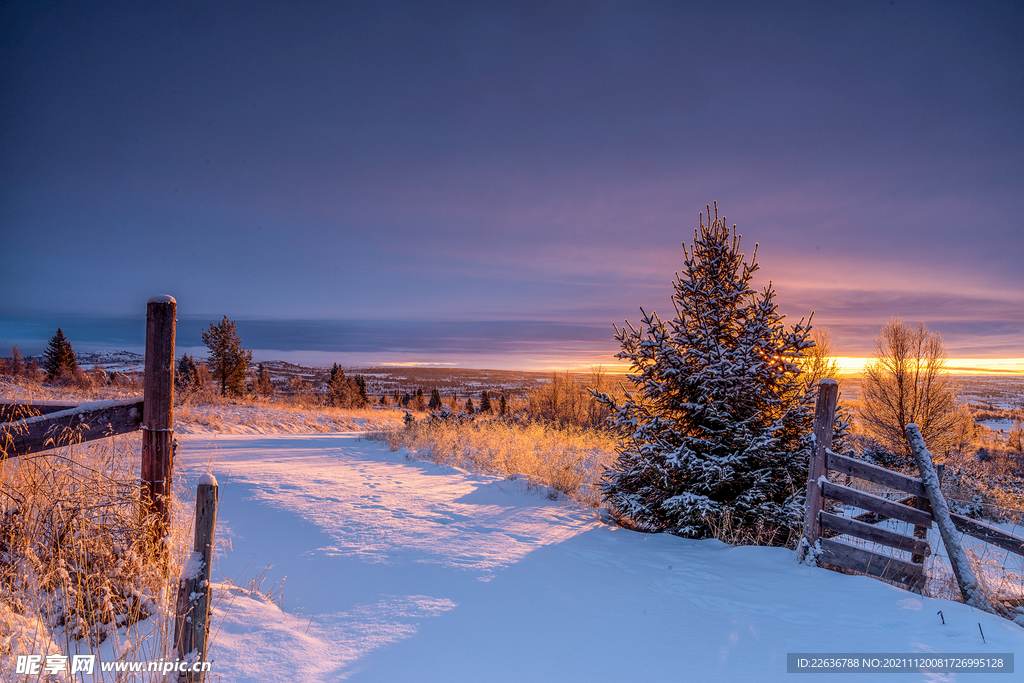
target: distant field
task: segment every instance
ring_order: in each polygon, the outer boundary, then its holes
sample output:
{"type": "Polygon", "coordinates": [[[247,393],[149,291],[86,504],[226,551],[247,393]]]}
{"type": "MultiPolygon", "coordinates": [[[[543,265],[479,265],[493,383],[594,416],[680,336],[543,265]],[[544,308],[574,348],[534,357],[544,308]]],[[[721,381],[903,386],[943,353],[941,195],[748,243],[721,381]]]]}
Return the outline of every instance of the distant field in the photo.
{"type": "MultiPolygon", "coordinates": [[[[462,397],[476,395],[485,390],[512,396],[523,395],[529,389],[551,381],[552,373],[548,372],[410,366],[383,366],[379,367],[344,367],[347,375],[361,374],[366,378],[368,394],[414,393],[418,388],[428,393],[435,387],[446,397],[454,393],[462,397]]],[[[1003,374],[998,375],[954,374],[960,386],[962,402],[993,410],[1024,409],[1024,376],[1003,374]]],[[[80,366],[87,369],[97,365],[108,371],[132,373],[141,372],[144,358],[136,353],[121,351],[78,354],[80,366]]],[[[329,368],[308,367],[281,361],[268,361],[263,363],[278,386],[284,387],[290,378],[297,375],[311,382],[318,390],[329,376],[329,368]]],[[[852,373],[839,378],[842,400],[852,402],[861,398],[861,376],[852,373]]],[[[614,383],[624,380],[624,374],[606,371],[605,375],[614,383]]]]}
{"type": "MultiPolygon", "coordinates": [[[[961,401],[966,404],[980,404],[990,409],[1007,410],[1024,408],[1024,376],[1014,375],[953,375],[960,387],[961,401]]],[[[841,398],[848,401],[858,401],[861,397],[861,378],[856,376],[839,377],[841,398]]]]}

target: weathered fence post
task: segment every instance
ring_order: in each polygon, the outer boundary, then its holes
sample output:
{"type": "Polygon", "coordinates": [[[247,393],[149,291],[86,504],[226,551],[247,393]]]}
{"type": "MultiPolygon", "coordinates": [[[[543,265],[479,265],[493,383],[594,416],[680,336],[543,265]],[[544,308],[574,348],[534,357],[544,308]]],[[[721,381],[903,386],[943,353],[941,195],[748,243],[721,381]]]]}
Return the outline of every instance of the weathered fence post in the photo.
{"type": "MultiPolygon", "coordinates": [[[[214,475],[207,473],[200,478],[196,491],[194,549],[185,565],[180,579],[176,607],[174,642],[178,657],[193,664],[205,662],[207,653],[211,602],[211,563],[213,552],[218,496],[218,485],[214,475]]],[[[203,672],[186,671],[179,674],[180,683],[202,683],[203,672]]]]}
{"type": "Polygon", "coordinates": [[[965,603],[973,607],[995,614],[1006,615],[992,603],[985,596],[964,551],[957,540],[955,527],[951,517],[934,468],[931,455],[916,424],[908,424],[905,431],[907,439],[919,468],[923,486],[931,504],[932,514],[946,548],[948,557],[965,603]]]}
{"type": "Polygon", "coordinates": [[[831,447],[833,431],[834,417],[838,393],[838,383],[831,379],[821,379],[818,384],[813,427],[814,445],[809,464],[803,537],[797,552],[797,561],[804,561],[807,554],[814,546],[821,534],[821,527],[819,516],[823,503],[822,489],[818,479],[826,474],[826,450],[831,447]]]}
{"type": "Polygon", "coordinates": [[[176,301],[170,295],[153,296],[148,302],[147,315],[144,389],[142,429],[143,437],[141,474],[144,485],[142,507],[142,517],[150,523],[154,540],[161,539],[166,535],[170,522],[170,502],[167,498],[171,492],[173,431],[173,410],[176,301]]]}

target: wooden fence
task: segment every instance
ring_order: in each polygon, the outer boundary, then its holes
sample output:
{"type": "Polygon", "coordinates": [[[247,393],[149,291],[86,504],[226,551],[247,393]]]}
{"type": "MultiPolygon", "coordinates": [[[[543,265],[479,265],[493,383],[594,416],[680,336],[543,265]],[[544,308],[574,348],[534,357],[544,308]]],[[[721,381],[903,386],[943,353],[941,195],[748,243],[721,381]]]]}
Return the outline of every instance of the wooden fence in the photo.
{"type": "MultiPolygon", "coordinates": [[[[921,592],[925,583],[924,560],[931,552],[926,533],[936,521],[941,529],[948,518],[949,527],[1008,551],[1024,556],[1024,538],[1003,531],[992,525],[949,512],[939,486],[939,478],[914,424],[908,426],[908,440],[913,445],[921,477],[915,478],[830,451],[831,437],[838,386],[832,379],[819,382],[814,424],[815,446],[809,466],[803,539],[798,550],[798,558],[805,562],[811,557],[815,563],[825,563],[899,583],[916,592],[921,592]],[[829,481],[826,475],[830,470],[906,493],[911,495],[895,501],[829,481]],[[840,537],[846,535],[911,554],[909,560],[876,553],[843,541],[840,537]],[[876,520],[892,518],[914,525],[914,536],[908,536],[865,522],[869,518],[876,520]],[[849,517],[833,514],[824,509],[826,499],[865,510],[866,514],[849,517]],[[837,536],[830,538],[823,537],[823,530],[834,532],[837,536]]],[[[956,566],[964,554],[956,542],[942,534],[947,552],[959,581],[962,568],[956,566]]],[[[966,597],[968,591],[961,581],[961,588],[966,597]]]]}
{"type": "Polygon", "coordinates": [[[151,526],[155,539],[164,537],[170,522],[170,508],[167,501],[171,488],[173,434],[174,360],[176,301],[171,296],[157,296],[149,300],[147,307],[146,352],[143,397],[75,404],[65,402],[4,400],[0,408],[0,460],[32,454],[71,444],[133,432],[141,428],[144,432],[141,462],[142,493],[140,515],[151,526]]]}
{"type": "MultiPolygon", "coordinates": [[[[169,295],[150,298],[147,307],[145,373],[142,397],[77,404],[57,401],[0,400],[0,460],[25,456],[68,445],[142,430],[140,523],[148,526],[159,553],[164,550],[162,542],[170,527],[174,443],[173,423],[176,300],[169,295]]],[[[196,509],[196,536],[193,556],[190,564],[196,571],[180,580],[174,643],[181,655],[205,660],[210,608],[210,564],[216,515],[217,482],[208,474],[198,485],[196,509]]],[[[190,672],[179,677],[183,681],[202,681],[204,674],[190,672]]]]}

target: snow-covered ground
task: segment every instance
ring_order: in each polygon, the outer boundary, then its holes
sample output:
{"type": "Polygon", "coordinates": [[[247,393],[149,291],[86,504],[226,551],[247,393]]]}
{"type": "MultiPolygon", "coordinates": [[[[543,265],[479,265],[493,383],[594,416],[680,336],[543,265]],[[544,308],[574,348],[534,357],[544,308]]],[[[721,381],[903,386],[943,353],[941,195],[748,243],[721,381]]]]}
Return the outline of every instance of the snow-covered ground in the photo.
{"type": "MultiPolygon", "coordinates": [[[[521,483],[416,461],[352,434],[254,435],[195,434],[179,436],[179,469],[192,485],[209,467],[221,483],[218,533],[223,542],[214,572],[220,598],[214,616],[213,672],[223,681],[616,681],[785,681],[787,652],[1024,653],[1024,629],[961,604],[917,596],[866,577],[852,577],[795,564],[790,551],[775,548],[729,547],[721,543],[638,533],[600,523],[593,510],[582,510],[521,483]],[[264,590],[284,580],[283,600],[270,600],[236,588],[265,571],[264,590]]],[[[889,674],[884,681],[994,680],[986,674],[889,674]]],[[[876,674],[843,674],[842,680],[879,680],[876,674]]],[[[809,674],[799,680],[837,680],[834,676],[809,674]]]]}

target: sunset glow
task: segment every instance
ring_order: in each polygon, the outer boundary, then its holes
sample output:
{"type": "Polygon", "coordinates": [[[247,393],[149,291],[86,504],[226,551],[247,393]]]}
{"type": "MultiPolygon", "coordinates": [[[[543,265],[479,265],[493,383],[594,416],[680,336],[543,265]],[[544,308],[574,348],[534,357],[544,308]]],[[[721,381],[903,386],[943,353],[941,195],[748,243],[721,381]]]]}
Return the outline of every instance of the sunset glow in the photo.
{"type": "Polygon", "coordinates": [[[203,349],[198,331],[227,315],[259,358],[301,358],[321,364],[405,363],[548,370],[616,364],[612,324],[638,320],[640,308],[671,315],[671,284],[701,214],[713,200],[742,236],[741,252],[758,254],[757,287],[772,283],[788,323],[814,313],[813,325],[827,328],[847,370],[858,372],[881,326],[894,315],[943,335],[953,372],[1024,372],[1024,288],[1020,257],[1024,252],[1024,106],[1022,8],[1014,4],[811,3],[799,10],[771,3],[261,3],[210,3],[199,13],[160,1],[126,11],[111,5],[9,2],[0,11],[4,58],[0,62],[0,231],[0,273],[0,353],[37,354],[59,325],[77,349],[132,349],[142,345],[139,318],[149,297],[166,292],[179,301],[179,348],[203,349]]]}
{"type": "MultiPolygon", "coordinates": [[[[990,375],[1024,375],[1024,358],[985,359],[971,358],[949,358],[946,362],[946,371],[951,374],[990,375]]],[[[855,357],[836,357],[837,362],[843,373],[854,375],[860,374],[871,358],[855,357]]]]}

